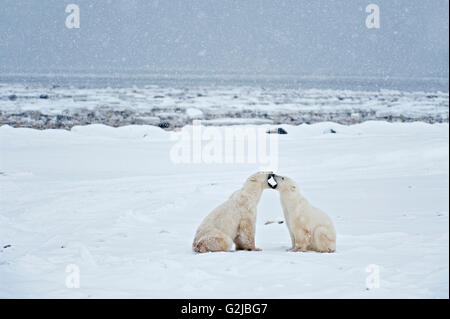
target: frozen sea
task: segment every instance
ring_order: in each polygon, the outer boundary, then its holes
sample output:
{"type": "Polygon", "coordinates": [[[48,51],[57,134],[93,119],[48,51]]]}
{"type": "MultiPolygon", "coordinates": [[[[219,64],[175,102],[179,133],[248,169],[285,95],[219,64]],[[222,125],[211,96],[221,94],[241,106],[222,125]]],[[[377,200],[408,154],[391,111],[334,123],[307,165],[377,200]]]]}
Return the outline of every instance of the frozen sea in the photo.
{"type": "Polygon", "coordinates": [[[256,124],[289,124],[294,125],[331,121],[343,124],[355,124],[370,120],[379,120],[391,122],[404,122],[421,121],[429,123],[439,123],[448,122],[449,105],[448,88],[448,79],[436,78],[410,79],[405,78],[319,77],[303,77],[284,75],[249,76],[233,74],[221,74],[206,77],[200,74],[182,73],[153,74],[139,73],[102,74],[85,72],[77,74],[0,74],[0,124],[7,124],[15,127],[48,128],[60,128],[69,129],[75,125],[104,124],[116,127],[120,126],[141,124],[154,125],[169,129],[177,129],[199,118],[205,125],[256,124]]]}

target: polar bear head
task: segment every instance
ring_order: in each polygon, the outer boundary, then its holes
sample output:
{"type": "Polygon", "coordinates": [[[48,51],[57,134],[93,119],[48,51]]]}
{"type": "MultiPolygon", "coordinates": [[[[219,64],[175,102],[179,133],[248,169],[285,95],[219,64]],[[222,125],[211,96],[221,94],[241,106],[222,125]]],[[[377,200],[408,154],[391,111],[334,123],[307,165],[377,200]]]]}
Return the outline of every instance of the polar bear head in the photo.
{"type": "Polygon", "coordinates": [[[263,189],[266,189],[271,187],[268,181],[272,175],[274,175],[272,171],[269,171],[265,172],[258,172],[250,176],[246,181],[246,185],[251,186],[259,186],[263,189]]]}

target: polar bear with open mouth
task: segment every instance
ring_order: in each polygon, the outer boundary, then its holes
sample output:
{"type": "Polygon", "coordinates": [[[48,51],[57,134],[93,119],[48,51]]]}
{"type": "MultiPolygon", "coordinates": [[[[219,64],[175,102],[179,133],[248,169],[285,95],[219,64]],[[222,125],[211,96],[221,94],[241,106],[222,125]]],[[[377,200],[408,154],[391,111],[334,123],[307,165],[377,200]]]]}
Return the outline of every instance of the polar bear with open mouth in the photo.
{"type": "Polygon", "coordinates": [[[193,251],[201,253],[207,252],[226,251],[230,251],[234,242],[236,250],[245,250],[256,251],[261,250],[255,247],[255,239],[256,217],[257,205],[259,201],[263,190],[269,188],[268,179],[272,175],[272,172],[259,172],[252,175],[247,179],[242,188],[233,193],[228,200],[215,209],[203,220],[196,233],[193,244],[193,251]]]}
{"type": "Polygon", "coordinates": [[[272,174],[268,180],[268,186],[279,191],[281,203],[283,210],[287,226],[291,237],[292,243],[291,251],[304,251],[311,250],[321,252],[334,252],[336,249],[336,232],[331,218],[325,213],[319,209],[311,205],[300,193],[297,184],[291,179],[287,177],[272,174]]]}

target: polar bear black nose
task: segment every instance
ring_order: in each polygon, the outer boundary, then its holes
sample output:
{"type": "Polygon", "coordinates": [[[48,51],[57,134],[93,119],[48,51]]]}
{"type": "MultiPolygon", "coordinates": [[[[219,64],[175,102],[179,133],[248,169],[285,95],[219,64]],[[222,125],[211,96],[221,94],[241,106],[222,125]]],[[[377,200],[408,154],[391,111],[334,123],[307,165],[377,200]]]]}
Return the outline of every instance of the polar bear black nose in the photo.
{"type": "Polygon", "coordinates": [[[269,174],[268,177],[268,182],[269,188],[270,186],[273,190],[274,189],[276,188],[278,184],[275,178],[275,174],[269,174]]]}

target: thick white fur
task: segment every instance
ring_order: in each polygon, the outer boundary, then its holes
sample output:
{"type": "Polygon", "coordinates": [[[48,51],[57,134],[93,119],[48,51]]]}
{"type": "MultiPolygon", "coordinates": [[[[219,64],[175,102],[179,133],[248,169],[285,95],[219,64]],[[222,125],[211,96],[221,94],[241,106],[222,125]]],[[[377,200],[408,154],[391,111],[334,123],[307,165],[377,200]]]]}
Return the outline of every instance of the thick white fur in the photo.
{"type": "Polygon", "coordinates": [[[319,209],[311,205],[300,193],[297,184],[290,178],[276,175],[275,178],[278,184],[276,189],[280,192],[280,198],[287,226],[290,233],[292,244],[291,251],[304,251],[311,250],[321,252],[334,252],[336,249],[336,233],[332,221],[328,215],[319,209]]]}
{"type": "Polygon", "coordinates": [[[272,172],[259,172],[249,177],[246,181],[241,189],[233,193],[228,200],[215,209],[203,220],[196,233],[193,243],[193,251],[201,253],[219,251],[230,251],[234,242],[237,250],[261,250],[255,247],[255,238],[256,216],[257,205],[260,199],[263,190],[269,188],[267,183],[268,175],[272,172]]]}

